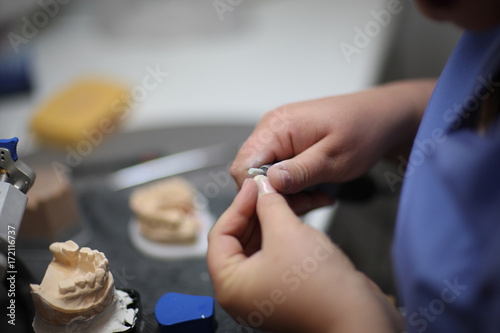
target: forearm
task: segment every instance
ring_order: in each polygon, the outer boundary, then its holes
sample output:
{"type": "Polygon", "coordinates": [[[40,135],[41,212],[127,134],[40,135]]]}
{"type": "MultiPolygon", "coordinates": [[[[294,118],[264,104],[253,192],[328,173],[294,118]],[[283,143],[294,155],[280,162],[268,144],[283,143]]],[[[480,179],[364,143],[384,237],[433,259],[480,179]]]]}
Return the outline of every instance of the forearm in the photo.
{"type": "MultiPolygon", "coordinates": [[[[387,151],[383,155],[389,158],[395,158],[402,154],[408,154],[421,121],[423,115],[436,83],[438,79],[422,79],[416,80],[400,81],[379,86],[380,99],[386,99],[387,102],[380,101],[379,106],[382,108],[381,113],[388,112],[394,115],[391,126],[394,130],[385,132],[386,134],[383,139],[387,142],[387,151]]],[[[392,119],[389,117],[383,117],[386,119],[392,119]]]]}
{"type": "Polygon", "coordinates": [[[363,157],[357,163],[346,165],[350,168],[358,168],[365,171],[372,167],[375,162],[385,157],[399,156],[400,154],[409,152],[416,134],[426,107],[436,83],[436,79],[411,80],[398,81],[381,85],[361,92],[329,98],[329,103],[334,124],[331,133],[335,133],[340,137],[344,137],[344,143],[338,147],[363,157]],[[337,126],[334,122],[339,122],[343,128],[337,126]],[[339,109],[348,110],[342,114],[339,109]],[[340,123],[340,118],[347,119],[340,123]]]}
{"type": "Polygon", "coordinates": [[[418,80],[412,80],[398,81],[382,85],[362,93],[366,94],[363,99],[365,101],[370,101],[370,106],[378,116],[374,121],[374,127],[384,129],[380,131],[380,140],[384,140],[384,146],[390,151],[402,145],[404,146],[412,143],[419,126],[426,107],[436,83],[436,79],[420,79],[418,80]],[[383,122],[381,125],[376,122],[383,122]]]}

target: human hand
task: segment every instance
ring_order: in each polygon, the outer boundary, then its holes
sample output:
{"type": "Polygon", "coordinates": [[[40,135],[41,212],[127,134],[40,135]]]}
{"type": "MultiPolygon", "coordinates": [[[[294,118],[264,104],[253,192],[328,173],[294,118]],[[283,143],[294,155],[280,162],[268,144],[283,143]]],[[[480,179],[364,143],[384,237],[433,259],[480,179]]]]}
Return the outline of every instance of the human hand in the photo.
{"type": "Polygon", "coordinates": [[[401,327],[400,316],[383,295],[364,275],[358,272],[344,254],[332,244],[326,235],[302,223],[293,212],[282,195],[278,195],[265,176],[258,176],[259,187],[253,180],[246,181],[233,203],[210,231],[207,261],[218,302],[240,324],[264,330],[279,332],[381,332],[398,332],[401,327]]]}
{"type": "MultiPolygon", "coordinates": [[[[325,182],[344,182],[359,177],[367,171],[382,157],[398,147],[411,145],[425,107],[435,84],[435,80],[420,80],[394,83],[353,94],[326,98],[287,105],[266,114],[259,123],[252,134],[242,146],[231,168],[231,173],[240,187],[243,182],[249,168],[277,162],[268,171],[269,182],[280,192],[286,194],[298,193],[309,186],[325,182]]],[[[302,193],[299,195],[290,197],[291,205],[296,212],[303,212],[329,203],[328,197],[317,193],[312,196],[302,193]]]]}

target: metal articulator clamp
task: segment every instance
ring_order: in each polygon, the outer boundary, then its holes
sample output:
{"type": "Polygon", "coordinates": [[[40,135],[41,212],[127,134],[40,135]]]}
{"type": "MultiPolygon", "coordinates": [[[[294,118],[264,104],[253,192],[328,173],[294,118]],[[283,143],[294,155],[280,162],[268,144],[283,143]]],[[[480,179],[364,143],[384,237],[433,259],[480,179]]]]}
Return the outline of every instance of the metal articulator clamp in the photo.
{"type": "MultiPolygon", "coordinates": [[[[35,174],[33,170],[17,158],[17,144],[19,140],[15,138],[4,140],[0,140],[0,242],[9,244],[15,242],[26,206],[27,198],[26,194],[31,187],[35,179],[35,174]]],[[[5,273],[4,260],[0,261],[0,277],[3,277],[5,273]]],[[[2,245],[2,254],[5,249],[2,245]]]]}

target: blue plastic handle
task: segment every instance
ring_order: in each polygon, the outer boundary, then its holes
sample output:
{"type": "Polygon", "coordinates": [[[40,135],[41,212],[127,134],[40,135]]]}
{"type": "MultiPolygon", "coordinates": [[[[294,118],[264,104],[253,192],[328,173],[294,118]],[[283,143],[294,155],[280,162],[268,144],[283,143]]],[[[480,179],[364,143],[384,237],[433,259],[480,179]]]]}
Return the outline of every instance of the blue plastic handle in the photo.
{"type": "Polygon", "coordinates": [[[18,159],[17,150],[17,145],[19,141],[20,140],[16,137],[9,139],[0,139],[0,146],[1,148],[5,148],[9,150],[14,161],[15,161],[18,159]]]}
{"type": "Polygon", "coordinates": [[[184,333],[188,332],[205,333],[215,333],[214,299],[209,296],[200,296],[183,294],[170,292],[163,295],[157,303],[155,309],[155,314],[161,333],[184,333]]]}

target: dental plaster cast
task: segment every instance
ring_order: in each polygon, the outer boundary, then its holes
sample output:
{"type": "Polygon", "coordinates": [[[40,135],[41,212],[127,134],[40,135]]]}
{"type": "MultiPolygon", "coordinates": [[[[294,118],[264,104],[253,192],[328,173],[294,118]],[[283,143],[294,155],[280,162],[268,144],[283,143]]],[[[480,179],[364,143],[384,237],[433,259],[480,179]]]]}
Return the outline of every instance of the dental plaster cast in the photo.
{"type": "Polygon", "coordinates": [[[60,239],[62,235],[73,234],[82,228],[79,210],[74,192],[72,188],[71,180],[64,174],[56,174],[52,168],[38,165],[34,165],[33,169],[38,177],[28,193],[28,201],[21,225],[19,236],[24,239],[38,241],[43,240],[49,244],[60,239]]]}
{"type": "Polygon", "coordinates": [[[194,202],[195,190],[191,184],[182,178],[177,177],[158,182],[138,189],[133,192],[130,198],[130,207],[135,214],[139,223],[141,232],[145,237],[158,242],[192,242],[196,239],[199,229],[199,221],[196,215],[194,202]]]}
{"type": "Polygon", "coordinates": [[[36,310],[36,314],[33,326],[36,332],[56,332],[70,325],[76,329],[78,325],[87,327],[92,325],[93,321],[102,322],[113,327],[111,331],[102,331],[97,327],[93,328],[92,332],[120,332],[131,327],[123,326],[126,320],[130,321],[130,311],[122,303],[129,303],[124,296],[115,291],[113,275],[109,271],[109,262],[103,253],[86,247],[81,248],[74,242],[70,240],[63,243],[59,242],[51,244],[49,248],[54,257],[47,269],[41,285],[31,284],[31,291],[36,310]],[[110,322],[121,323],[122,329],[110,322]]]}

